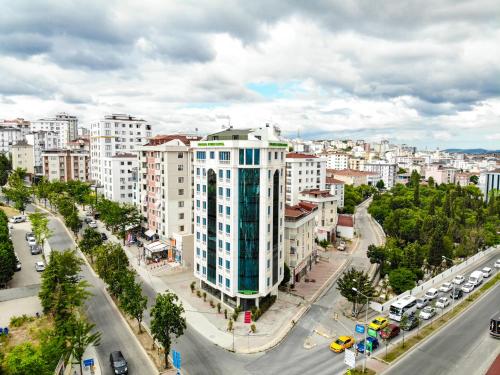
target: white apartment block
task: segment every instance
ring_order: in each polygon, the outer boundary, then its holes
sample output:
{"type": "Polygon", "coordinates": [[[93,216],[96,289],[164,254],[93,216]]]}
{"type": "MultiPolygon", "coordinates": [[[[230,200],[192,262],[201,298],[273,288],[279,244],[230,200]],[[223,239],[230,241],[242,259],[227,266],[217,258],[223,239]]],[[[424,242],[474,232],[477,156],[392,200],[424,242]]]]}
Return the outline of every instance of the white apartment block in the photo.
{"type": "Polygon", "coordinates": [[[22,130],[17,127],[9,126],[4,126],[0,125],[0,153],[7,153],[11,152],[11,146],[23,140],[22,130]]]}
{"type": "Polygon", "coordinates": [[[151,125],[144,120],[136,118],[132,116],[123,114],[107,115],[101,120],[91,123],[90,128],[91,177],[95,183],[105,186],[105,197],[117,197],[117,201],[134,203],[134,195],[129,188],[131,181],[129,179],[133,177],[133,173],[137,174],[138,163],[137,158],[130,157],[126,162],[126,168],[119,168],[111,173],[110,172],[113,165],[121,166],[121,161],[116,161],[113,157],[118,154],[128,154],[132,153],[136,154],[138,147],[146,143],[148,138],[151,137],[151,125]],[[120,186],[121,181],[126,181],[125,187],[122,190],[120,186]],[[121,170],[125,171],[123,175],[119,174],[121,170]]]}
{"type": "Polygon", "coordinates": [[[34,175],[34,159],[33,146],[29,144],[25,141],[21,141],[16,144],[12,146],[11,151],[12,165],[12,169],[22,168],[26,170],[27,174],[34,175]]]}
{"type": "Polygon", "coordinates": [[[285,213],[285,251],[286,257],[285,262],[290,266],[291,280],[290,282],[292,285],[301,280],[312,267],[316,253],[315,235],[314,234],[316,222],[317,208],[314,204],[310,204],[305,202],[300,202],[296,205],[292,206],[286,206],[285,213]]]}
{"type": "Polygon", "coordinates": [[[341,170],[349,168],[349,160],[350,156],[346,153],[340,152],[331,152],[327,154],[326,155],[326,168],[331,169],[341,170]]]}
{"type": "Polygon", "coordinates": [[[483,193],[485,201],[487,202],[490,195],[494,192],[495,196],[498,197],[500,193],[500,169],[494,169],[496,170],[482,172],[480,176],[480,187],[483,193]]]}
{"type": "Polygon", "coordinates": [[[121,203],[133,203],[137,200],[136,191],[138,175],[138,157],[137,153],[118,153],[111,157],[106,157],[102,158],[103,168],[103,179],[101,182],[101,189],[100,191],[104,196],[107,199],[121,203]]]}
{"type": "Polygon", "coordinates": [[[338,207],[340,208],[344,207],[344,200],[345,182],[341,180],[336,179],[332,177],[327,177],[326,180],[326,190],[330,191],[330,195],[331,193],[336,199],[338,207]]]}
{"type": "Polygon", "coordinates": [[[59,134],[53,131],[37,131],[35,132],[29,133],[25,136],[27,143],[33,146],[34,173],[37,175],[43,175],[43,165],[42,152],[45,150],[58,149],[59,139],[59,134]]]}
{"type": "Polygon", "coordinates": [[[52,150],[46,150],[42,152],[43,168],[43,175],[50,181],[62,181],[66,182],[72,180],[89,181],[89,175],[90,157],[88,151],[82,150],[60,150],[54,149],[52,150]]]}
{"type": "Polygon", "coordinates": [[[326,170],[326,159],[313,155],[293,152],[286,154],[286,204],[291,205],[296,205],[299,201],[299,193],[304,190],[313,189],[325,190],[326,170]]]}
{"type": "Polygon", "coordinates": [[[41,131],[50,132],[55,132],[58,136],[56,148],[61,149],[66,149],[68,142],[78,137],[78,120],[76,116],[69,115],[65,113],[60,113],[52,118],[39,119],[31,123],[31,132],[37,132],[41,131]]]}
{"type": "Polygon", "coordinates": [[[335,239],[337,220],[337,209],[338,205],[337,198],[327,190],[311,189],[312,190],[307,190],[300,193],[301,202],[302,204],[306,202],[316,206],[317,207],[316,224],[315,233],[318,240],[326,240],[333,242],[335,239]]]}
{"type": "Polygon", "coordinates": [[[4,119],[5,120],[0,120],[0,127],[9,127],[16,128],[21,130],[21,136],[23,137],[30,132],[30,129],[31,125],[30,121],[25,120],[22,118],[17,118],[15,119],[10,120],[4,119]]]}
{"type": "Polygon", "coordinates": [[[386,189],[390,189],[396,184],[397,165],[392,163],[388,163],[384,161],[373,161],[364,163],[364,171],[372,172],[378,174],[383,181],[386,189]]]}
{"type": "Polygon", "coordinates": [[[257,129],[228,129],[208,136],[202,141],[192,142],[194,179],[194,217],[195,246],[194,274],[200,281],[201,287],[229,306],[239,305],[245,310],[258,305],[262,299],[277,294],[278,286],[283,279],[284,257],[284,209],[285,155],[289,144],[281,141],[278,130],[267,125],[257,129]]]}

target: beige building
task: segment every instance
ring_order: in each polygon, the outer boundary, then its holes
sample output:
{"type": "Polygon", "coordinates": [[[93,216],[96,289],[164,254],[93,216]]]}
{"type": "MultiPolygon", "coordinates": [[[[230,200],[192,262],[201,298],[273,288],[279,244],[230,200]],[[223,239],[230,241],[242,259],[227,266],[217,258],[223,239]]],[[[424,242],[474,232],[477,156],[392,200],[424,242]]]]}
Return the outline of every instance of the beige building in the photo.
{"type": "Polygon", "coordinates": [[[51,181],[68,181],[72,180],[89,181],[89,171],[90,157],[88,152],[84,150],[57,150],[46,150],[42,152],[43,168],[43,173],[46,178],[51,181]]]}
{"type": "Polygon", "coordinates": [[[21,168],[26,169],[28,175],[34,175],[34,155],[33,146],[29,144],[25,141],[21,141],[16,144],[12,146],[11,150],[12,160],[12,169],[21,168]]]}
{"type": "Polygon", "coordinates": [[[289,265],[291,273],[291,279],[290,283],[293,284],[300,281],[312,267],[316,254],[315,238],[314,232],[318,207],[314,204],[306,202],[300,202],[294,206],[285,205],[285,242],[284,246],[285,254],[285,262],[289,265]]]}
{"type": "Polygon", "coordinates": [[[362,171],[349,169],[343,170],[327,170],[327,177],[331,177],[337,180],[343,181],[345,184],[352,185],[356,187],[364,184],[367,185],[373,184],[374,181],[378,181],[380,178],[378,174],[373,172],[362,171]]]}
{"type": "Polygon", "coordinates": [[[425,179],[428,180],[431,176],[436,184],[446,184],[455,183],[455,173],[458,171],[454,168],[444,166],[440,164],[431,164],[425,168],[425,179]]]}
{"type": "Polygon", "coordinates": [[[364,166],[365,162],[366,162],[364,158],[350,158],[348,168],[351,169],[356,170],[360,170],[360,171],[364,170],[364,166]]]}
{"type": "Polygon", "coordinates": [[[327,190],[312,189],[303,191],[299,194],[301,201],[310,203],[317,206],[316,224],[315,233],[318,240],[327,240],[333,242],[335,239],[335,230],[337,222],[337,198],[327,190]]]}

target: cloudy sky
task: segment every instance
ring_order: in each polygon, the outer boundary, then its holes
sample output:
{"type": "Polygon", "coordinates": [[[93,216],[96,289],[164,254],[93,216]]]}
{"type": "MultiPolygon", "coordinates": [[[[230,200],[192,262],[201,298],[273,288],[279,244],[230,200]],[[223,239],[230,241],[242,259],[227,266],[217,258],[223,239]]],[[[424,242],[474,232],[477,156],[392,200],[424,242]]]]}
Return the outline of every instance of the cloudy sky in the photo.
{"type": "Polygon", "coordinates": [[[310,1],[150,0],[124,1],[17,0],[0,2],[0,118],[22,117],[32,119],[53,115],[60,110],[80,116],[83,125],[108,113],[129,113],[150,120],[158,133],[188,131],[210,132],[230,123],[236,127],[259,126],[266,122],[278,124],[286,135],[309,139],[326,138],[387,139],[424,147],[471,147],[500,148],[500,8],[498,0],[366,1],[326,0],[310,1]]]}

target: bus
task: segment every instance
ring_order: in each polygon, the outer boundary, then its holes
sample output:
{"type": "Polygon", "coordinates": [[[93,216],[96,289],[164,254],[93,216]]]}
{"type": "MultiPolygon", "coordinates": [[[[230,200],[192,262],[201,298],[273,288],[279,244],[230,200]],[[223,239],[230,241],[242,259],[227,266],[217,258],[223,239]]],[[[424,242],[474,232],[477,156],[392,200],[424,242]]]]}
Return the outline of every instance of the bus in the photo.
{"type": "Polygon", "coordinates": [[[417,307],[417,301],[415,297],[411,295],[407,295],[390,305],[389,318],[396,321],[401,321],[403,315],[406,314],[407,316],[411,315],[416,311],[417,307]]]}
{"type": "Polygon", "coordinates": [[[499,310],[490,320],[490,335],[496,338],[500,338],[500,312],[499,310]]]}

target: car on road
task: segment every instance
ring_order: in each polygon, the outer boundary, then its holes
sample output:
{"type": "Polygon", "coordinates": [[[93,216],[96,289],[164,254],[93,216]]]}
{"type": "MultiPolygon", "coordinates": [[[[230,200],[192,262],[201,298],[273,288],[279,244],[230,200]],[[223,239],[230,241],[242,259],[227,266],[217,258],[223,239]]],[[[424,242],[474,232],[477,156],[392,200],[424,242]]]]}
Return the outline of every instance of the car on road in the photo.
{"type": "Polygon", "coordinates": [[[97,224],[96,222],[92,220],[92,222],[91,220],[88,224],[89,227],[93,228],[97,228],[97,224]]]}
{"type": "Polygon", "coordinates": [[[443,309],[449,305],[450,304],[450,300],[446,297],[440,297],[437,301],[435,305],[435,307],[443,309]]]}
{"type": "Polygon", "coordinates": [[[447,293],[452,289],[452,284],[448,282],[444,283],[443,283],[439,289],[440,292],[447,293]]]}
{"type": "Polygon", "coordinates": [[[22,265],[17,254],[18,253],[15,253],[16,263],[15,271],[20,271],[22,267],[22,265]]]}
{"type": "Polygon", "coordinates": [[[34,239],[34,233],[32,232],[27,232],[25,236],[25,239],[27,240],[30,238],[28,237],[33,237],[34,239]]]}
{"type": "Polygon", "coordinates": [[[464,284],[461,288],[462,291],[466,293],[470,293],[474,289],[474,285],[470,283],[465,283],[467,284],[464,284]]]}
{"type": "Polygon", "coordinates": [[[355,343],[354,338],[351,336],[339,336],[336,340],[331,343],[330,348],[333,351],[337,353],[343,352],[344,350],[352,347],[355,343]]]}
{"type": "MultiPolygon", "coordinates": [[[[379,342],[377,338],[371,337],[367,337],[366,340],[371,343],[372,349],[372,351],[376,350],[379,346],[379,342]]],[[[356,348],[358,352],[363,353],[364,353],[365,349],[365,340],[362,340],[356,344],[356,348]]]]}
{"type": "Polygon", "coordinates": [[[35,268],[37,272],[43,272],[45,269],[45,265],[43,261],[37,261],[35,264],[35,268]]]}
{"type": "Polygon", "coordinates": [[[495,262],[494,267],[496,268],[500,268],[500,259],[499,259],[495,262]]]}
{"type": "Polygon", "coordinates": [[[377,317],[369,324],[369,328],[374,329],[372,330],[378,331],[388,326],[389,325],[389,321],[387,318],[380,316],[378,317],[377,317]]]}
{"type": "Polygon", "coordinates": [[[439,293],[439,291],[438,290],[434,288],[429,288],[425,294],[425,297],[430,301],[438,297],[439,293]]]}
{"type": "Polygon", "coordinates": [[[431,319],[435,314],[436,316],[436,309],[430,306],[427,306],[420,312],[419,317],[422,319],[426,320],[431,319]]]}
{"type": "Polygon", "coordinates": [[[406,319],[406,323],[404,320],[400,325],[400,328],[403,330],[408,331],[418,326],[419,322],[417,317],[415,316],[417,315],[412,314],[406,319]]]}
{"type": "Polygon", "coordinates": [[[425,297],[419,298],[416,300],[417,304],[416,305],[417,309],[422,309],[429,304],[429,300],[428,298],[424,296],[425,297]]]}
{"type": "Polygon", "coordinates": [[[460,299],[463,295],[463,291],[459,288],[455,288],[450,294],[450,298],[454,299],[455,300],[460,299]]]}
{"type": "Polygon", "coordinates": [[[26,217],[23,215],[17,215],[19,216],[14,216],[9,219],[10,222],[13,223],[19,223],[24,222],[26,221],[26,217]]]}
{"type": "Polygon", "coordinates": [[[483,277],[486,278],[491,276],[492,270],[490,267],[485,267],[480,271],[483,273],[483,277]]]}
{"type": "Polygon", "coordinates": [[[115,351],[110,353],[110,365],[112,369],[115,374],[128,374],[128,371],[127,362],[124,357],[121,351],[115,351]]]}
{"type": "Polygon", "coordinates": [[[104,233],[100,233],[101,239],[102,241],[106,241],[108,238],[106,234],[104,233]]]}
{"type": "Polygon", "coordinates": [[[398,325],[394,324],[390,324],[380,332],[380,337],[383,339],[387,340],[397,336],[400,332],[400,328],[398,325]]]}
{"type": "Polygon", "coordinates": [[[31,255],[37,255],[42,253],[42,247],[38,245],[35,244],[35,245],[30,246],[30,251],[31,255]]]}
{"type": "Polygon", "coordinates": [[[461,285],[465,281],[465,277],[462,275],[459,275],[455,276],[455,277],[452,282],[457,285],[461,285]]]}
{"type": "Polygon", "coordinates": [[[28,245],[30,246],[32,246],[36,245],[36,241],[34,237],[29,237],[27,243],[28,241],[28,245]]]}

